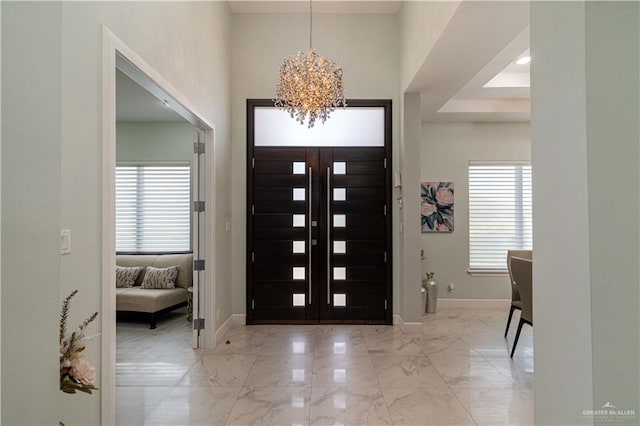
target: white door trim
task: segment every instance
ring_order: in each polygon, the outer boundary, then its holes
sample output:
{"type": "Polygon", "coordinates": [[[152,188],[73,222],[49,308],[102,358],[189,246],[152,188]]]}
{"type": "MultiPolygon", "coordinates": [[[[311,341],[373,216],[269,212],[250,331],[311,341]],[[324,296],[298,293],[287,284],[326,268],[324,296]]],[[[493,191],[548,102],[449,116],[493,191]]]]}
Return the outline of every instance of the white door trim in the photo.
{"type": "Polygon", "coordinates": [[[205,265],[204,284],[200,297],[204,302],[199,305],[203,308],[206,327],[202,347],[206,348],[214,346],[215,316],[211,314],[215,311],[215,243],[215,211],[213,207],[215,180],[213,157],[214,145],[214,126],[200,114],[186,98],[135,52],[103,25],[102,95],[103,99],[102,160],[102,299],[101,307],[102,331],[101,341],[102,349],[101,376],[101,423],[107,425],[115,424],[115,345],[116,325],[115,316],[115,213],[116,119],[116,67],[158,97],[169,101],[172,108],[204,133],[205,151],[205,199],[209,201],[205,215],[205,265]]]}

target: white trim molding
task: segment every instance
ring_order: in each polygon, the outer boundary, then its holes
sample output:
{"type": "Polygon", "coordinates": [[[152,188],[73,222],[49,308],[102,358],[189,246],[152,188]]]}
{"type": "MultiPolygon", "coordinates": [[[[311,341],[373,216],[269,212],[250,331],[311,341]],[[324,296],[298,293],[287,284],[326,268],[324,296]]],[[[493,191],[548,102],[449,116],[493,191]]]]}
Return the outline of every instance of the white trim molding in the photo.
{"type": "Polygon", "coordinates": [[[102,297],[101,304],[102,308],[101,337],[101,423],[107,425],[115,424],[115,365],[116,355],[115,340],[116,336],[115,291],[115,286],[111,285],[115,279],[115,212],[115,166],[116,160],[115,133],[116,127],[115,123],[116,111],[115,99],[116,87],[116,55],[118,40],[109,29],[103,26],[102,96],[103,116],[102,127],[102,268],[102,297]]]}
{"type": "Polygon", "coordinates": [[[511,299],[439,299],[437,306],[439,308],[454,308],[477,309],[503,309],[508,310],[511,302],[511,299]]]}
{"type": "Polygon", "coordinates": [[[235,326],[234,321],[234,316],[232,315],[225,320],[215,332],[214,340],[214,345],[217,346],[219,345],[225,335],[229,330],[232,326],[235,326]]]}
{"type": "Polygon", "coordinates": [[[224,337],[228,331],[232,328],[246,326],[246,314],[231,314],[224,322],[215,332],[215,346],[221,343],[224,339],[224,337]]]}
{"type": "Polygon", "coordinates": [[[246,325],[246,314],[233,314],[232,317],[232,324],[234,327],[238,326],[242,326],[246,325]]]}

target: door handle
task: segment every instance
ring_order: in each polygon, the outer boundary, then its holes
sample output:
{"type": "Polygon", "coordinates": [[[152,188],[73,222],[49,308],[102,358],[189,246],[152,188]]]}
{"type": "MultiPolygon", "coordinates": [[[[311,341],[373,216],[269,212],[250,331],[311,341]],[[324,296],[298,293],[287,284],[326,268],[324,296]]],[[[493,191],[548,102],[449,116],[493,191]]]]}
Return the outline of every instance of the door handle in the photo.
{"type": "Polygon", "coordinates": [[[331,303],[331,249],[331,199],[331,169],[330,165],[327,169],[327,195],[326,199],[327,207],[327,270],[327,304],[330,305],[331,303]]]}
{"type": "Polygon", "coordinates": [[[313,243],[312,236],[312,224],[313,226],[312,217],[312,167],[308,167],[308,182],[308,216],[309,216],[308,223],[308,289],[308,304],[311,305],[312,301],[312,247],[313,243]]]}

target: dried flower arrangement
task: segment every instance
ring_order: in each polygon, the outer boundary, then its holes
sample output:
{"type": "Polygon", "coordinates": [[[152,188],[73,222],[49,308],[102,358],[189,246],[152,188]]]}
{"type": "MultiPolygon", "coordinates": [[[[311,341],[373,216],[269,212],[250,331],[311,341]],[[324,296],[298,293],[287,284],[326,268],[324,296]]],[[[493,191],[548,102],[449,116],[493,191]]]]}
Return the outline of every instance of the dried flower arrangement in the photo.
{"type": "Polygon", "coordinates": [[[79,292],[75,289],[63,302],[61,310],[59,329],[60,361],[60,390],[66,393],[75,393],[79,391],[91,394],[93,390],[99,389],[94,385],[96,374],[94,368],[83,353],[85,349],[83,342],[86,340],[84,332],[88,325],[96,319],[98,312],[94,313],[80,324],[76,330],[69,335],[67,333],[67,323],[70,305],[70,300],[79,292]]]}

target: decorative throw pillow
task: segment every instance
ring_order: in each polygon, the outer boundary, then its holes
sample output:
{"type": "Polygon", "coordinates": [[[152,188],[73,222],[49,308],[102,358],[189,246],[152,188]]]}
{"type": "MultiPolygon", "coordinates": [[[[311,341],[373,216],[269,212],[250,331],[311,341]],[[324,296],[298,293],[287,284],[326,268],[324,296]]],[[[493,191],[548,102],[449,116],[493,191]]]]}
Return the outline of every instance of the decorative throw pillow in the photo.
{"type": "Polygon", "coordinates": [[[125,288],[132,287],[135,283],[139,275],[143,271],[144,267],[128,267],[116,266],[116,288],[125,288]]]}
{"type": "Polygon", "coordinates": [[[175,282],[178,274],[179,266],[173,266],[165,268],[158,268],[147,266],[144,278],[141,287],[147,289],[170,289],[175,288],[175,282]]]}

